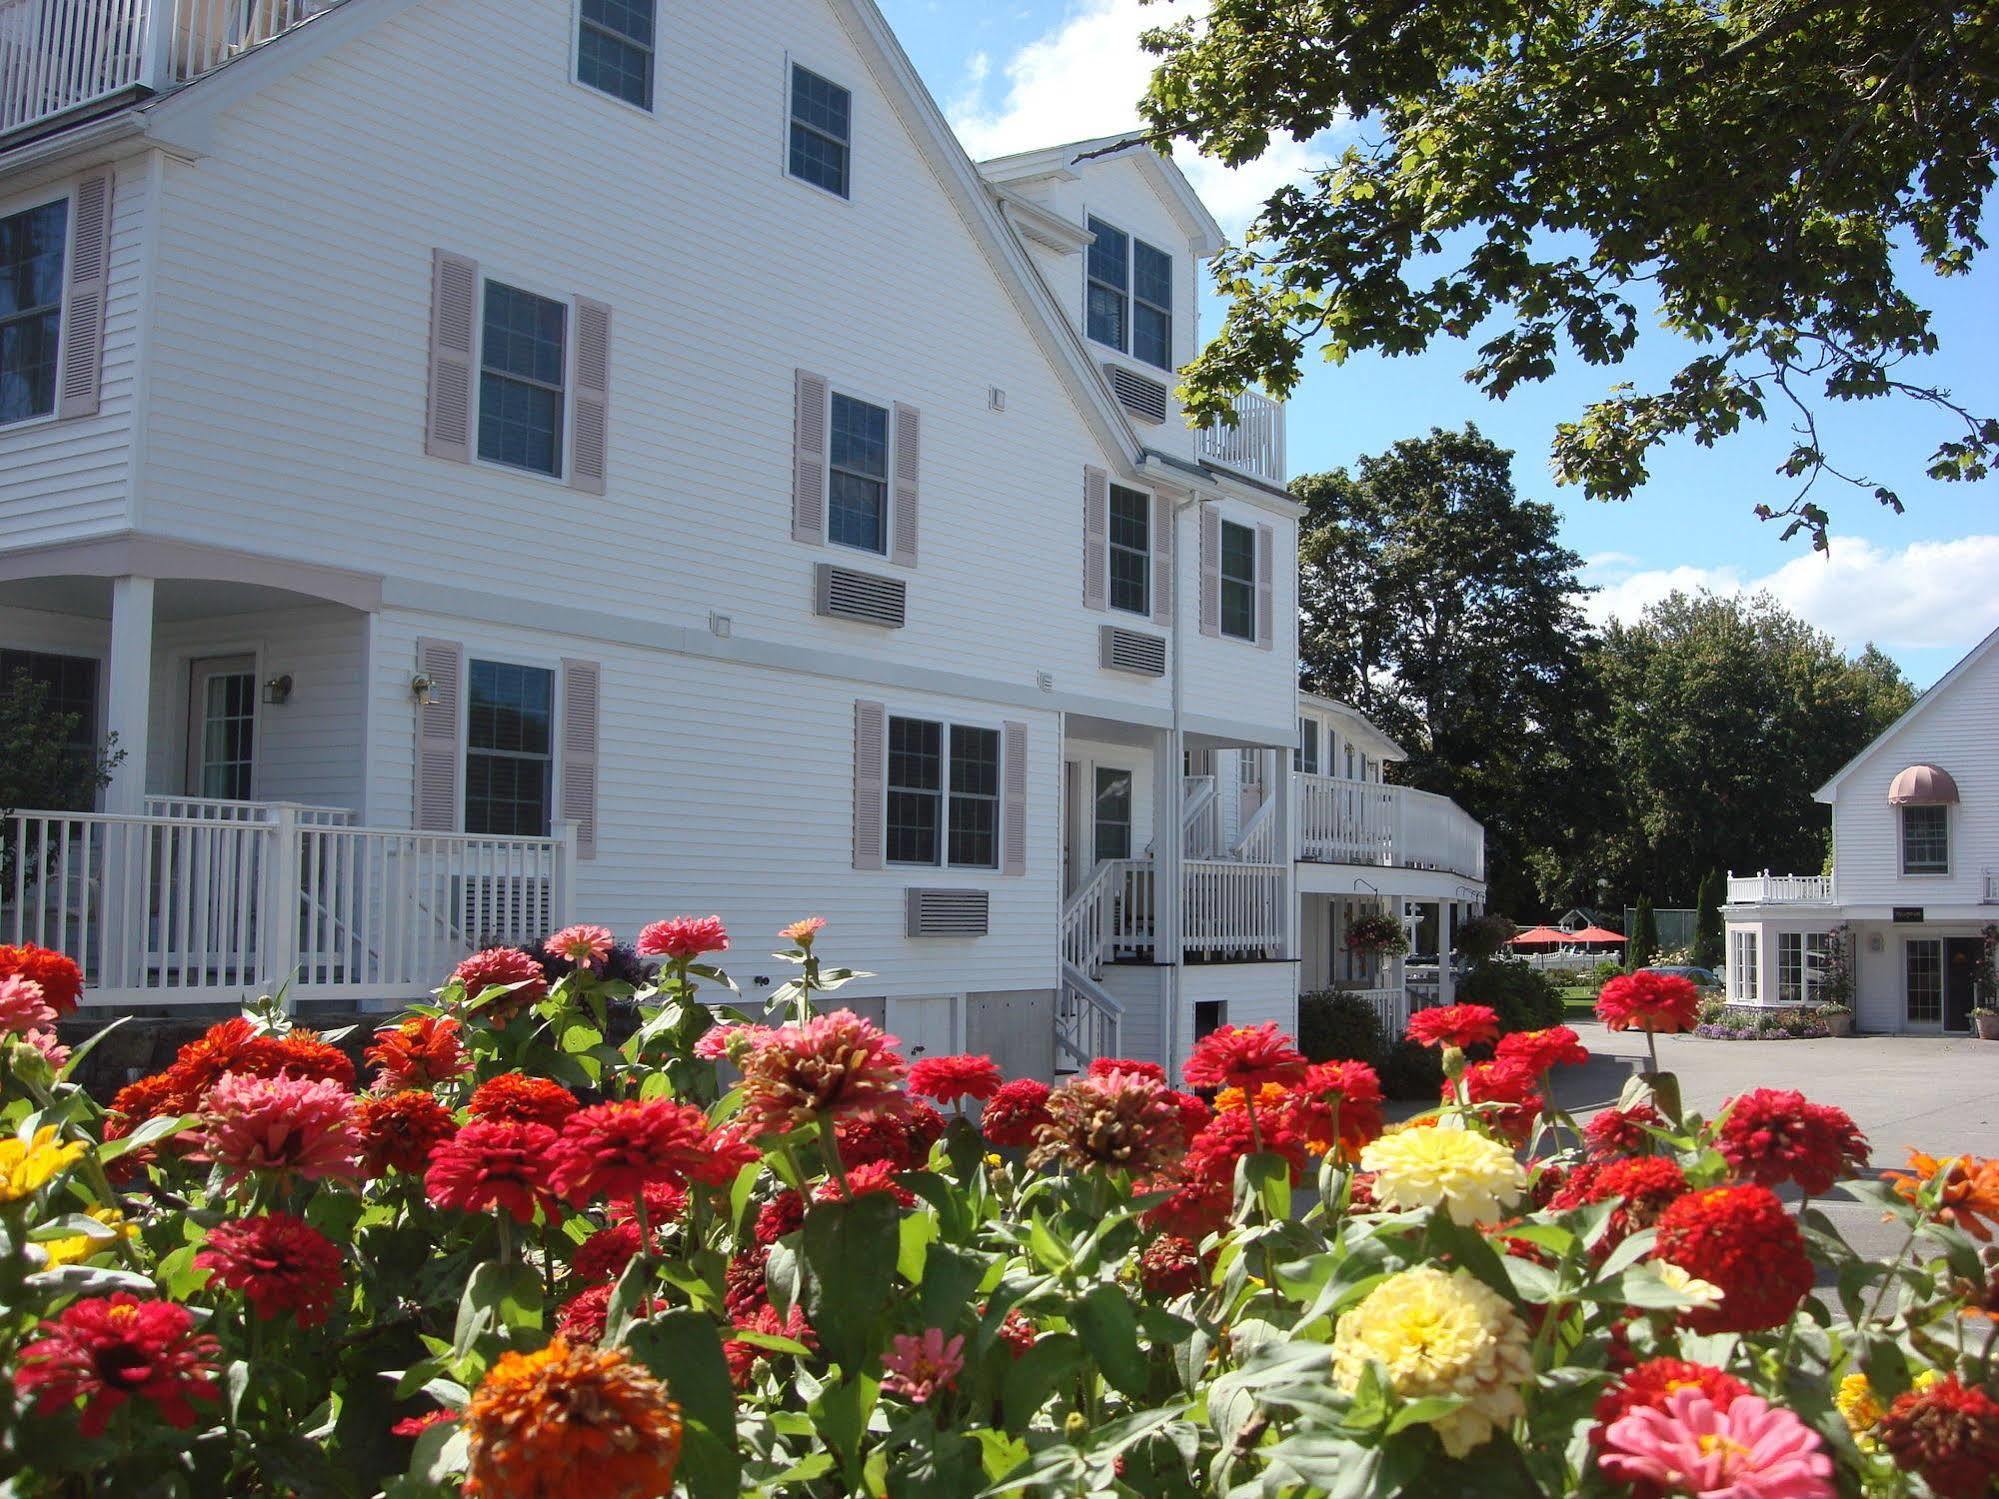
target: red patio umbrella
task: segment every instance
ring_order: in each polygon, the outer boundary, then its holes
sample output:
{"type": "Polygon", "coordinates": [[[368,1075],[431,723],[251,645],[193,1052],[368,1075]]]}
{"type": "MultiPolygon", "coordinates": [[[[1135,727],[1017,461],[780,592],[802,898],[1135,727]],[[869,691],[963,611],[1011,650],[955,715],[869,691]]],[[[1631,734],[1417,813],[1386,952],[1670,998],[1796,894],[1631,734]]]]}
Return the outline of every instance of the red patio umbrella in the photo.
{"type": "Polygon", "coordinates": [[[1627,940],[1623,935],[1596,925],[1590,925],[1568,935],[1568,940],[1580,943],[1623,943],[1627,940]]]}
{"type": "Polygon", "coordinates": [[[1526,946],[1558,944],[1570,940],[1569,934],[1543,924],[1522,931],[1509,940],[1509,944],[1526,946]]]}

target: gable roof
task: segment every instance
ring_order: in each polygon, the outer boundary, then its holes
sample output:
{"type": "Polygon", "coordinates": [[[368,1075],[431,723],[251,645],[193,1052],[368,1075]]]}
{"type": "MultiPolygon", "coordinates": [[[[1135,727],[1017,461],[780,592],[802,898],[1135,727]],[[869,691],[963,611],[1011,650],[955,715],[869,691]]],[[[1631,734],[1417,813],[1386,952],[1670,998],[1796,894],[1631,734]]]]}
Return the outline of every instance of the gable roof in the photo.
{"type": "Polygon", "coordinates": [[[1130,162],[1204,258],[1209,260],[1225,246],[1225,234],[1176,164],[1142,139],[1128,135],[1113,135],[1048,147],[989,159],[978,164],[980,173],[989,181],[999,185],[1051,176],[1074,179],[1083,160],[1130,162]]]}
{"type": "Polygon", "coordinates": [[[1381,759],[1392,761],[1407,761],[1408,753],[1358,708],[1341,700],[1302,691],[1298,695],[1301,706],[1329,713],[1357,729],[1356,739],[1367,739],[1377,750],[1381,759]]]}
{"type": "Polygon", "coordinates": [[[1815,792],[1815,799],[1822,803],[1831,803],[1841,783],[1880,746],[1897,735],[1937,701],[1950,694],[1999,643],[1999,629],[1995,629],[1975,646],[1892,723],[1855,755],[1829,780],[1815,792]]]}

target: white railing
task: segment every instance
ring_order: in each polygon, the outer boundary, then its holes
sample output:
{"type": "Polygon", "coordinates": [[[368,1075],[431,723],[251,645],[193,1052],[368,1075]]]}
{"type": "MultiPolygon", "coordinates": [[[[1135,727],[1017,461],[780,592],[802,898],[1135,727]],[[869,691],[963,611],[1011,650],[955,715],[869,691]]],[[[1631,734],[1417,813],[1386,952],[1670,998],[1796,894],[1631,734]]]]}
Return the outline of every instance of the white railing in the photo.
{"type": "Polygon", "coordinates": [[[1185,857],[1214,857],[1221,849],[1221,804],[1214,774],[1185,776],[1183,808],[1183,848],[1185,857]]]}
{"type": "Polygon", "coordinates": [[[1773,875],[1766,871],[1759,874],[1739,877],[1730,872],[1726,881],[1727,899],[1729,904],[1800,903],[1832,903],[1835,899],[1835,884],[1832,876],[1773,875]]]}
{"type": "Polygon", "coordinates": [[[175,796],[148,796],[145,800],[146,816],[216,821],[261,822],[274,820],[276,809],[281,806],[292,808],[302,825],[349,825],[355,820],[352,810],[344,807],[288,802],[260,802],[231,799],[175,796]]]}
{"type": "Polygon", "coordinates": [[[1237,419],[1235,426],[1218,425],[1201,430],[1198,449],[1202,458],[1276,484],[1283,484],[1287,477],[1285,446],[1285,406],[1254,390],[1243,390],[1231,400],[1237,419]]]}
{"type": "Polygon", "coordinates": [[[1286,936],[1286,866],[1215,860],[1189,860],[1184,863],[1183,946],[1188,951],[1240,955],[1281,950],[1286,936]]]}
{"type": "Polygon", "coordinates": [[[1370,1005],[1380,1022],[1384,1039],[1391,1045],[1401,1040],[1407,1027],[1410,1011],[1409,999],[1406,989],[1390,987],[1372,989],[1343,991],[1370,1005]]]}
{"type": "Polygon", "coordinates": [[[1273,864],[1278,862],[1276,803],[1273,799],[1265,799],[1247,821],[1231,851],[1231,857],[1240,861],[1261,864],[1273,864]]]}
{"type": "Polygon", "coordinates": [[[1058,1071],[1082,1070],[1098,1057],[1118,1056],[1122,1006],[1088,974],[1065,962],[1055,1019],[1056,1064],[1058,1071]]]}
{"type": "Polygon", "coordinates": [[[1107,861],[1097,865],[1079,888],[1068,898],[1063,911],[1060,934],[1062,962],[1095,977],[1110,954],[1110,942],[1115,914],[1111,877],[1114,861],[1107,861]]]}
{"type": "Polygon", "coordinates": [[[1482,881],[1485,871],[1483,827],[1447,797],[1404,786],[1301,773],[1296,777],[1299,857],[1311,861],[1439,870],[1482,881]]]}
{"type": "Polygon", "coordinates": [[[395,1001],[421,997],[440,983],[453,963],[476,946],[531,941],[566,920],[574,846],[572,828],[553,838],[501,838],[344,826],[302,820],[296,809],[277,803],[263,822],[227,817],[20,812],[1,823],[8,865],[0,903],[0,935],[66,950],[84,968],[87,1002],[94,1006],[237,1001],[285,986],[289,997],[395,1001]]]}
{"type": "Polygon", "coordinates": [[[328,9],[336,0],[0,0],[0,136],[142,88],[157,91],[198,77],[328,9]]]}

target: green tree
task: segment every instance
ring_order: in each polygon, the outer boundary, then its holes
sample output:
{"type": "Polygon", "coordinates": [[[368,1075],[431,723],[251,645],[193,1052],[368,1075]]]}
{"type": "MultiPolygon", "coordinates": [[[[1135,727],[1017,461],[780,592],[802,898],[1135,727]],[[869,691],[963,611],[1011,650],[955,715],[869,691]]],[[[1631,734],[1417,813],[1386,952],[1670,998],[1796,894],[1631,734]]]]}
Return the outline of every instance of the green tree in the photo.
{"type": "Polygon", "coordinates": [[[1633,929],[1628,935],[1627,958],[1629,967],[1635,970],[1651,964],[1657,956],[1659,943],[1657,923],[1652,898],[1648,895],[1640,895],[1635,903],[1633,929]]]}
{"type": "Polygon", "coordinates": [[[1591,665],[1608,703],[1601,744],[1608,782],[1621,790],[1589,856],[1597,878],[1620,890],[1645,890],[1672,904],[1685,904],[1715,868],[1817,871],[1825,855],[1828,817],[1813,792],[1914,701],[1910,685],[1890,659],[1871,646],[1849,660],[1829,637],[1793,616],[1768,595],[1740,597],[1674,593],[1632,623],[1614,623],[1591,650],[1591,665]]]}
{"type": "Polygon", "coordinates": [[[1554,472],[1594,497],[1627,498],[1644,482],[1651,450],[1681,434],[1707,445],[1774,411],[1798,433],[1763,512],[1786,514],[1823,544],[1827,513],[1810,493],[1822,473],[1852,481],[1899,510],[1896,495],[1836,466],[1822,444],[1818,415],[1829,402],[1903,396],[1931,410],[1942,428],[1928,471],[1935,480],[1983,478],[1999,444],[1999,424],[1910,373],[1905,361],[1937,349],[1940,332],[1895,257],[1906,246],[1937,276],[1971,270],[1999,143],[1999,0],[1248,0],[1215,0],[1204,16],[1149,33],[1145,44],[1162,58],[1143,105],[1154,141],[1178,137],[1232,166],[1260,157],[1280,135],[1301,139],[1351,119],[1358,139],[1322,171],[1273,193],[1242,245],[1217,260],[1217,284],[1233,301],[1219,335],[1186,374],[1190,412],[1217,420],[1230,393],[1253,381],[1286,395],[1312,342],[1335,362],[1358,350],[1413,354],[1440,338],[1483,338],[1467,377],[1495,398],[1552,374],[1563,357],[1603,366],[1622,361],[1649,320],[1692,342],[1685,365],[1656,390],[1619,386],[1556,431],[1554,472]]]}
{"type": "Polygon", "coordinates": [[[1725,894],[1724,880],[1720,870],[1711,870],[1702,878],[1697,899],[1697,920],[1691,961],[1697,966],[1718,969],[1722,961],[1724,926],[1720,908],[1725,894]]]}
{"type": "MultiPolygon", "coordinates": [[[[20,669],[0,687],[0,819],[0,888],[12,889],[15,858],[15,827],[11,815],[20,808],[59,811],[88,810],[97,792],[110,781],[110,771],[124,756],[110,739],[101,747],[81,743],[79,716],[50,707],[47,686],[20,669]]],[[[60,850],[51,851],[51,860],[58,858],[60,850]]]]}
{"type": "Polygon", "coordinates": [[[1300,534],[1301,672],[1305,687],[1359,706],[1410,754],[1394,778],[1453,798],[1486,825],[1492,908],[1525,913],[1540,903],[1531,855],[1546,841],[1563,837],[1574,816],[1573,767],[1585,752],[1577,731],[1593,720],[1584,656],[1590,633],[1578,607],[1580,557],[1558,544],[1554,509],[1515,494],[1508,453],[1471,427],[1404,441],[1347,469],[1300,478],[1291,487],[1307,509],[1300,534]]]}

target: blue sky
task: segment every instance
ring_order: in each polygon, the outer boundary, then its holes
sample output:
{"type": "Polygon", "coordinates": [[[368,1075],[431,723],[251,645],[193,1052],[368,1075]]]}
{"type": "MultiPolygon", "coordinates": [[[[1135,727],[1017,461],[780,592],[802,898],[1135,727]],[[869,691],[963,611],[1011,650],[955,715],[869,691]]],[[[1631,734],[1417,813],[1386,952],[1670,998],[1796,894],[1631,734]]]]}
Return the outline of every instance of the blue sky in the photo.
{"type": "MultiPolygon", "coordinates": [[[[1287,414],[1291,461],[1297,472],[1337,466],[1433,427],[1473,423],[1516,453],[1515,476],[1522,493],[1552,501],[1562,513],[1564,541],[1589,561],[1586,578],[1601,588],[1591,612],[1630,615],[1673,586],[1765,587],[1851,650],[1872,639],[1896,657],[1919,685],[1926,685],[1999,622],[1999,479],[1972,486],[1936,484],[1923,477],[1924,458],[1949,429],[1940,419],[1903,402],[1875,401],[1820,414],[1821,430],[1837,462],[1901,492],[1908,512],[1896,517],[1865,493],[1822,482],[1818,496],[1834,513],[1831,558],[1814,555],[1805,537],[1780,542],[1780,526],[1755,520],[1752,505],[1790,494],[1773,472],[1792,438],[1781,424],[1748,430],[1710,451],[1682,442],[1657,455],[1649,485],[1629,503],[1601,504],[1554,485],[1546,461],[1554,426],[1622,379],[1653,387],[1678,366],[1689,346],[1654,332],[1631,360],[1612,370],[1569,364],[1553,379],[1496,404],[1462,381],[1471,346],[1445,343],[1414,359],[1359,358],[1337,368],[1312,359],[1287,414]]],[[[1148,65],[1134,42],[1139,29],[1188,13],[1189,0],[1026,0],[995,4],[947,0],[879,0],[917,66],[976,157],[1111,133],[1132,124],[1148,65]]],[[[1941,384],[1982,415],[1999,410],[1999,262],[1945,283],[1917,270],[1912,287],[1937,313],[1945,351],[1905,377],[1941,384]]],[[[1275,159],[1235,175],[1206,163],[1182,161],[1226,228],[1238,232],[1269,187],[1326,158],[1329,146],[1285,144],[1275,159]]],[[[1201,314],[1204,331],[1218,326],[1220,309],[1211,304],[1201,314]]]]}

